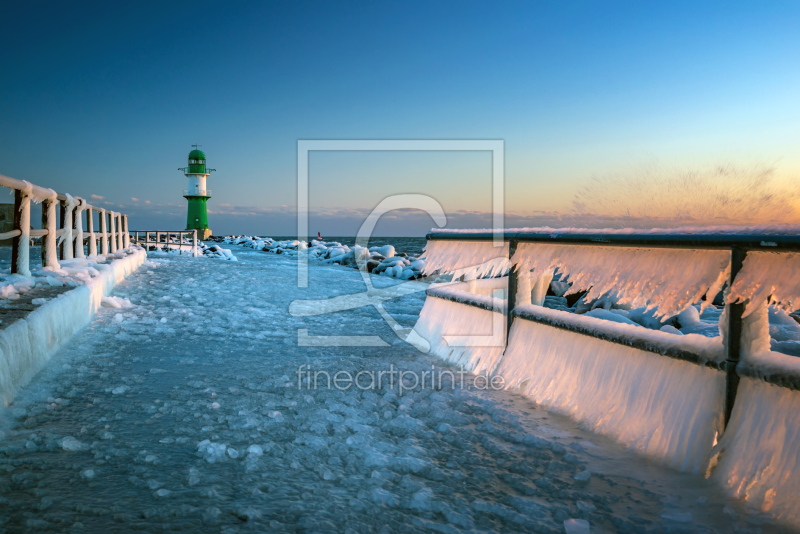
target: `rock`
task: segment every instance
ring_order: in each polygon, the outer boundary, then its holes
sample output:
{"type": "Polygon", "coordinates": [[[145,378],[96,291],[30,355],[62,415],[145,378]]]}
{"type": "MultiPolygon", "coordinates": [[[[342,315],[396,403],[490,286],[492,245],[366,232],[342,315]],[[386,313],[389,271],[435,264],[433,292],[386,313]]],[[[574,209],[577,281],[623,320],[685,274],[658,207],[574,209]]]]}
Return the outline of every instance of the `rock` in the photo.
{"type": "MultiPolygon", "coordinates": [[[[579,291],[579,292],[564,296],[567,299],[568,307],[573,308],[576,304],[588,291],[579,291]]],[[[589,310],[591,308],[590,304],[584,312],[589,310]]],[[[576,313],[584,313],[582,312],[578,312],[576,309],[576,313]]]]}
{"type": "Polygon", "coordinates": [[[543,306],[547,308],[556,309],[565,309],[569,308],[567,299],[563,297],[559,296],[546,296],[544,300],[543,306]]]}
{"type": "Polygon", "coordinates": [[[569,290],[571,286],[569,283],[565,282],[555,281],[550,282],[550,290],[554,296],[559,297],[563,297],[564,294],[569,290]]]}

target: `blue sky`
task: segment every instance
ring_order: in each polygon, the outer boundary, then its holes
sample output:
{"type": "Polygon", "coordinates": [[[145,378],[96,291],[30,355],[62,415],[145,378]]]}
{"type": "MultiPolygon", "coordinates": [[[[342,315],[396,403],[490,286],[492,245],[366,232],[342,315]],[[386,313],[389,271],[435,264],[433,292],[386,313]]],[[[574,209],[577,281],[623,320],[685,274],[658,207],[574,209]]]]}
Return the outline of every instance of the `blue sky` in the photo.
{"type": "MultiPolygon", "coordinates": [[[[215,233],[291,234],[294,230],[297,139],[504,139],[506,154],[506,207],[515,223],[541,222],[540,214],[569,213],[576,191],[592,177],[638,172],[643,164],[667,169],[757,163],[775,167],[777,183],[790,185],[800,170],[800,4],[739,2],[384,2],[198,2],[5,5],[0,28],[0,173],[104,202],[131,214],[131,227],[182,228],[185,222],[184,178],[178,171],[193,143],[200,142],[216,172],[211,177],[210,224],[215,233]]],[[[317,154],[311,160],[312,231],[325,228],[327,234],[353,234],[364,215],[386,195],[406,192],[431,194],[452,214],[450,225],[483,225],[490,206],[490,159],[486,153],[317,154]]],[[[432,225],[428,218],[407,214],[389,219],[378,230],[385,235],[419,235],[432,225]]]]}

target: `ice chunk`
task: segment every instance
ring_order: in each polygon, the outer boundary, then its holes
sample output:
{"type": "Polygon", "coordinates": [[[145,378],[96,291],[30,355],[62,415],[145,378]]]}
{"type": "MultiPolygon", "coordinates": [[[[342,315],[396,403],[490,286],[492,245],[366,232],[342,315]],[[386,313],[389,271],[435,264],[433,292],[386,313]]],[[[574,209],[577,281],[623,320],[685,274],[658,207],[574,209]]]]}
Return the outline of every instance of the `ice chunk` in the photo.
{"type": "Polygon", "coordinates": [[[111,308],[130,308],[133,306],[130,300],[119,297],[110,296],[102,297],[101,304],[102,307],[111,308]]]}
{"type": "Polygon", "coordinates": [[[81,442],[72,436],[67,436],[62,441],[62,448],[67,451],[71,451],[72,452],[85,450],[90,447],[86,444],[81,442]]]}
{"type": "Polygon", "coordinates": [[[566,534],[590,534],[590,524],[588,521],[581,519],[569,519],[564,521],[564,527],[566,534]]]}
{"type": "Polygon", "coordinates": [[[664,519],[681,523],[688,523],[692,521],[692,514],[687,512],[683,512],[672,510],[661,512],[660,516],[664,519]]]}
{"type": "Polygon", "coordinates": [[[578,473],[574,476],[574,479],[580,481],[588,481],[592,474],[590,471],[586,470],[587,471],[582,471],[578,473]]]}
{"type": "Polygon", "coordinates": [[[216,463],[224,460],[225,458],[227,447],[225,444],[211,442],[210,440],[204,440],[197,445],[198,451],[208,463],[216,463]]]}

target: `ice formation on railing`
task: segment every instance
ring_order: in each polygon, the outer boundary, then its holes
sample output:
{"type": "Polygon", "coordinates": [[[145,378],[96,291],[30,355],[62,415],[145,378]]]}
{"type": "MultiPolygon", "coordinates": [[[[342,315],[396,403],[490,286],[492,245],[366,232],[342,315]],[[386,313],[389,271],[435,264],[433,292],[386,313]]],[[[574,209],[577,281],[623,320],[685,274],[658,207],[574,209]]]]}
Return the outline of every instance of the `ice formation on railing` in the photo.
{"type": "Polygon", "coordinates": [[[506,273],[510,266],[508,258],[509,244],[505,243],[501,246],[494,246],[493,241],[462,241],[435,240],[427,242],[422,256],[426,261],[424,274],[429,275],[437,272],[442,273],[452,273],[455,278],[465,274],[474,276],[478,278],[499,276],[506,273]]]}
{"type": "MultiPolygon", "coordinates": [[[[507,351],[493,373],[503,377],[507,388],[515,390],[550,410],[567,415],[583,423],[591,430],[609,435],[631,448],[673,468],[698,474],[706,469],[716,435],[722,431],[722,421],[725,375],[717,370],[530,321],[514,320],[507,351]]],[[[594,321],[600,329],[605,327],[602,320],[584,317],[583,321],[594,321]]],[[[698,335],[698,342],[708,343],[698,335]]],[[[649,332],[650,336],[666,333],[649,332]]]]}
{"type": "Polygon", "coordinates": [[[800,392],[774,385],[755,379],[744,377],[740,382],[731,421],[717,447],[719,462],[712,472],[734,497],[743,499],[752,507],[795,526],[800,526],[800,478],[797,474],[800,470],[800,425],[797,420],[800,409],[800,392]]]}
{"type": "MultiPolygon", "coordinates": [[[[440,298],[427,298],[414,329],[418,335],[429,342],[431,353],[454,365],[476,374],[490,373],[502,356],[505,346],[506,320],[503,314],[504,310],[494,311],[465,305],[453,300],[447,300],[440,298]]],[[[462,291],[452,290],[454,298],[458,292],[468,295],[462,291]]],[[[492,297],[476,297],[490,301],[492,297]]]]}
{"type": "Polygon", "coordinates": [[[574,284],[567,294],[590,289],[584,300],[590,301],[608,294],[615,294],[615,300],[620,304],[657,310],[657,316],[670,316],[679,313],[705,296],[704,306],[710,304],[727,279],[730,267],[730,252],[725,250],[652,249],[633,247],[611,247],[529,243],[520,243],[512,259],[516,269],[525,272],[543,273],[556,268],[574,284]]]}
{"type": "Polygon", "coordinates": [[[768,302],[772,305],[790,311],[797,308],[800,303],[800,253],[783,253],[752,251],[747,253],[741,270],[738,274],[730,291],[729,300],[736,302],[749,301],[744,314],[748,315],[762,303],[768,302]]]}
{"type": "MultiPolygon", "coordinates": [[[[590,228],[568,227],[559,228],[545,227],[534,227],[506,228],[504,231],[507,236],[519,233],[540,233],[550,235],[559,234],[610,234],[621,235],[625,234],[648,235],[701,235],[800,235],[800,225],[778,224],[772,225],[739,226],[731,225],[703,226],[692,226],[669,228],[590,228]]],[[[451,229],[431,228],[431,233],[444,234],[458,234],[481,233],[488,234],[494,232],[493,228],[475,229],[451,229]]]]}

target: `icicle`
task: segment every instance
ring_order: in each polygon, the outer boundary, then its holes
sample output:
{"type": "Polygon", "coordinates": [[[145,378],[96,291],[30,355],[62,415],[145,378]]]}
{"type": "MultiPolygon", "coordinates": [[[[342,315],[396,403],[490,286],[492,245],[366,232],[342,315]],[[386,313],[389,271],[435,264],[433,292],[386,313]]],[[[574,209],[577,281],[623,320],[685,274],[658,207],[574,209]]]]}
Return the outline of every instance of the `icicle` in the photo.
{"type": "Polygon", "coordinates": [[[554,273],[553,269],[549,269],[538,274],[535,270],[532,274],[532,284],[530,300],[531,298],[531,304],[542,306],[554,273]]]}
{"type": "Polygon", "coordinates": [[[786,310],[796,309],[800,303],[800,253],[784,253],[753,251],[747,253],[741,270],[737,275],[729,296],[731,302],[738,302],[749,301],[745,309],[744,316],[749,315],[763,303],[769,300],[770,304],[786,310]]]}
{"type": "Polygon", "coordinates": [[[800,392],[767,383],[757,379],[743,377],[740,382],[731,420],[716,449],[719,459],[712,475],[725,486],[731,496],[745,500],[747,505],[795,527],[800,527],[800,478],[796,475],[800,469],[800,423],[797,415],[800,411],[800,392]]]}
{"type": "Polygon", "coordinates": [[[506,273],[510,266],[508,259],[509,246],[507,242],[496,248],[491,241],[481,242],[455,241],[434,240],[427,243],[422,256],[426,261],[423,274],[428,275],[435,273],[453,273],[454,279],[467,273],[473,273],[478,278],[499,276],[506,273]]]}
{"type": "MultiPolygon", "coordinates": [[[[706,469],[716,433],[721,432],[725,378],[725,374],[706,367],[525,320],[514,320],[506,353],[493,373],[504,378],[507,388],[528,397],[549,410],[570,416],[594,431],[609,435],[638,452],[678,470],[699,473],[706,469]]],[[[670,338],[662,332],[649,332],[652,337],[670,338]]],[[[604,321],[596,319],[599,328],[605,328],[604,321]]],[[[563,313],[568,321],[575,315],[563,313]]],[[[710,344],[697,335],[699,343],[710,344]]],[[[592,318],[580,317],[585,323],[592,318]]],[[[614,325],[620,329],[629,325],[614,325]]],[[[550,310],[554,316],[560,313],[550,310]]]]}
{"type": "Polygon", "coordinates": [[[709,291],[718,287],[724,271],[729,268],[730,252],[723,250],[651,249],[628,247],[580,246],[532,243],[520,243],[511,261],[518,269],[542,272],[558,268],[566,275],[573,284],[567,295],[588,288],[587,300],[592,300],[613,292],[617,293],[619,303],[656,308],[659,316],[675,315],[700,300],[704,295],[711,300],[716,296],[709,291]]]}
{"type": "Polygon", "coordinates": [[[45,188],[41,188],[46,192],[42,195],[37,195],[33,189],[33,185],[28,182],[23,180],[23,182],[29,186],[25,189],[33,202],[37,204],[46,201],[57,202],[57,193],[53,189],[45,188]]]}
{"type": "Polygon", "coordinates": [[[478,374],[490,374],[502,356],[505,345],[505,316],[502,311],[491,311],[436,297],[428,297],[413,331],[430,344],[430,353],[466,371],[478,374]]]}
{"type": "Polygon", "coordinates": [[[517,292],[515,302],[516,306],[531,304],[532,302],[531,298],[532,292],[532,279],[531,272],[526,270],[518,272],[517,277],[517,292]]]}

